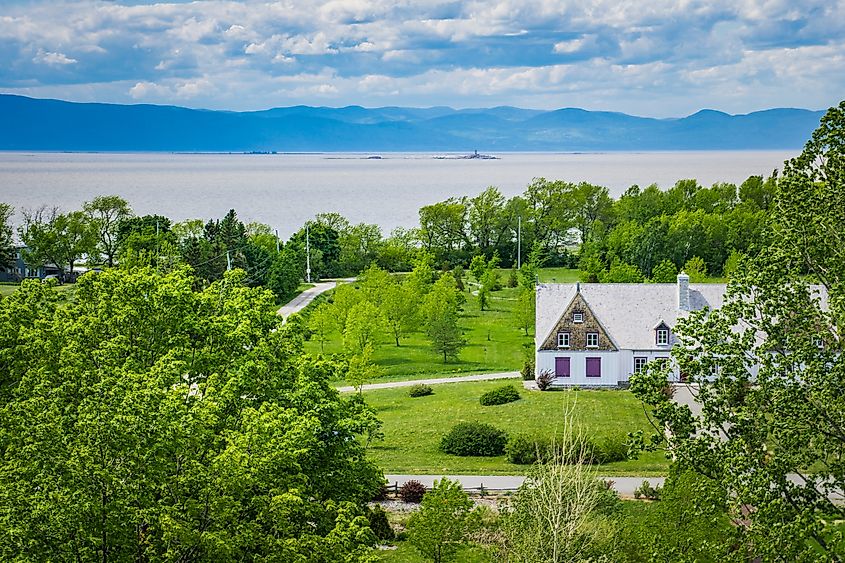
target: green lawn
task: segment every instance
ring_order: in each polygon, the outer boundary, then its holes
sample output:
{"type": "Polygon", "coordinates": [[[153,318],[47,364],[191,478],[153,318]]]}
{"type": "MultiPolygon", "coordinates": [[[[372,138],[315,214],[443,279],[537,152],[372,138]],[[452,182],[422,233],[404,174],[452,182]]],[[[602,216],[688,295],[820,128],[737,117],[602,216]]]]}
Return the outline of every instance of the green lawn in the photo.
{"type": "MultiPolygon", "coordinates": [[[[55,288],[57,292],[63,300],[68,300],[72,299],[75,287],[74,284],[64,284],[62,285],[57,285],[55,288]]],[[[19,289],[20,285],[2,284],[0,287],[0,297],[6,297],[11,295],[19,289]]]]}
{"type": "Polygon", "coordinates": [[[539,270],[539,279],[541,283],[573,283],[579,281],[580,277],[580,270],[558,267],[552,267],[548,268],[543,268],[539,270]]]}
{"type": "MultiPolygon", "coordinates": [[[[407,542],[399,542],[396,549],[379,551],[379,561],[387,563],[425,563],[431,560],[424,557],[411,545],[407,542]]],[[[493,561],[491,557],[481,547],[471,547],[467,546],[460,549],[456,555],[455,561],[463,563],[489,563],[493,561]]]]}
{"type": "MultiPolygon", "coordinates": [[[[416,398],[407,397],[408,388],[373,390],[364,392],[365,401],[375,408],[383,424],[384,440],[371,445],[369,455],[386,473],[433,474],[521,474],[527,467],[509,463],[504,456],[489,458],[451,456],[438,451],[439,439],[455,424],[462,421],[479,421],[492,424],[510,433],[524,433],[552,437],[558,429],[565,408],[573,405],[577,422],[588,437],[616,436],[621,439],[630,431],[651,429],[644,415],[641,403],[628,391],[610,390],[555,391],[545,392],[520,390],[523,399],[506,405],[483,407],[478,402],[481,393],[510,382],[521,388],[520,380],[440,384],[435,386],[433,395],[416,398]]],[[[608,475],[663,475],[669,463],[661,453],[646,453],[638,459],[604,465],[598,468],[600,473],[608,475]]]]}
{"type": "MultiPolygon", "coordinates": [[[[374,359],[383,372],[380,381],[435,377],[473,373],[512,371],[520,369],[524,357],[523,344],[533,344],[533,330],[526,337],[523,331],[515,326],[513,315],[518,290],[506,288],[491,294],[490,310],[480,311],[477,297],[465,292],[467,301],[459,323],[469,344],[461,350],[458,361],[444,363],[442,357],[433,350],[427,338],[420,332],[411,333],[401,341],[401,346],[397,347],[387,334],[383,334],[375,350],[374,359]]],[[[343,350],[341,334],[334,331],[324,349],[326,353],[337,352],[343,350]]],[[[306,351],[315,354],[320,353],[320,345],[315,339],[306,343],[306,351]]]]}

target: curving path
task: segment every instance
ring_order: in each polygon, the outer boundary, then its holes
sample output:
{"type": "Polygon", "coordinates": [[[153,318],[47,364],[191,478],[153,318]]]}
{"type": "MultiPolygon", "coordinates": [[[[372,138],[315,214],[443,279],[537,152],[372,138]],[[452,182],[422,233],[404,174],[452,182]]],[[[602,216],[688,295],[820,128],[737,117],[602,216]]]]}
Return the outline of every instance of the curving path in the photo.
{"type": "MultiPolygon", "coordinates": [[[[363,385],[363,391],[369,390],[404,387],[422,384],[432,385],[436,384],[455,383],[471,381],[481,381],[516,378],[520,377],[519,372],[514,371],[510,372],[490,373],[461,376],[424,379],[418,379],[368,384],[363,385]]],[[[337,387],[339,392],[351,392],[356,390],[351,386],[337,387]]]]}
{"type": "Polygon", "coordinates": [[[305,290],[289,302],[278,309],[277,314],[285,318],[294,313],[301,311],[319,295],[336,287],[338,282],[345,282],[354,281],[354,277],[349,279],[331,280],[315,283],[314,286],[305,290]]]}

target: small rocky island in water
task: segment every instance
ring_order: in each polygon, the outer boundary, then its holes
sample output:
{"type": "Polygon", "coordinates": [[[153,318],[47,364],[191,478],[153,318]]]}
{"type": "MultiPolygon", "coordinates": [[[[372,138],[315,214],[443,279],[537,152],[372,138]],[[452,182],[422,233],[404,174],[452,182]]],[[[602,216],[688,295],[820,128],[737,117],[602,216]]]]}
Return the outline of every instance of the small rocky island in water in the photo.
{"type": "Polygon", "coordinates": [[[493,160],[498,160],[500,157],[484,154],[480,154],[476,149],[472,154],[464,155],[449,155],[435,156],[434,159],[470,159],[493,160]]]}

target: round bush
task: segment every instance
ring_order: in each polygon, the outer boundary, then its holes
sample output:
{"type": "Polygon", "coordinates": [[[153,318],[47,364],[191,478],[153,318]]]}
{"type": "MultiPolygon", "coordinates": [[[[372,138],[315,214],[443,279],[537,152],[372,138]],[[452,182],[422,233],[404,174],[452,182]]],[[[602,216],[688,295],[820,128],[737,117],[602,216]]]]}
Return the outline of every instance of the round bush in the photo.
{"type": "Polygon", "coordinates": [[[606,437],[593,443],[592,448],[592,461],[596,464],[603,464],[628,460],[628,449],[626,440],[617,438],[606,437]]]}
{"type": "Polygon", "coordinates": [[[411,386],[408,393],[410,397],[418,397],[425,396],[433,394],[433,390],[430,385],[420,384],[415,385],[411,386]]]}
{"type": "Polygon", "coordinates": [[[423,484],[416,480],[409,480],[400,487],[398,492],[399,496],[404,502],[413,503],[419,503],[425,494],[426,488],[423,484]]]}
{"type": "Polygon", "coordinates": [[[512,385],[506,385],[491,390],[483,394],[480,398],[480,404],[483,406],[489,406],[505,404],[519,400],[520,396],[516,388],[512,385]]]}
{"type": "Polygon", "coordinates": [[[440,450],[444,453],[461,456],[481,456],[490,457],[503,454],[508,437],[507,433],[491,425],[477,422],[464,422],[456,425],[441,439],[440,450]]]}
{"type": "Polygon", "coordinates": [[[507,458],[510,463],[524,465],[530,465],[538,461],[538,452],[546,451],[549,446],[547,441],[538,439],[521,433],[510,438],[506,446],[506,452],[507,458]]]}

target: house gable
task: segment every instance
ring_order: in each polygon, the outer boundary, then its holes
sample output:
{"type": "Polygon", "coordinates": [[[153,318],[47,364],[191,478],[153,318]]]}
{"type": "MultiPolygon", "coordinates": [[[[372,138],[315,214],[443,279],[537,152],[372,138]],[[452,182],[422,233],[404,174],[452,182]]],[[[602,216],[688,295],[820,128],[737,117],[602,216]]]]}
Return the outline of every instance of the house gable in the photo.
{"type": "Polygon", "coordinates": [[[618,349],[614,342],[595,315],[580,292],[577,292],[538,350],[559,350],[558,343],[558,333],[565,332],[570,334],[568,350],[582,350],[617,351],[618,349]],[[598,333],[598,346],[587,347],[587,333],[598,333]],[[574,322],[574,313],[581,313],[582,322],[574,322]]]}

